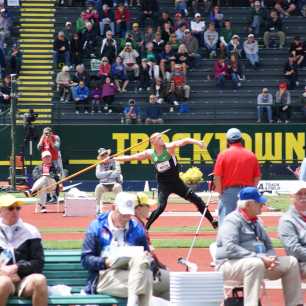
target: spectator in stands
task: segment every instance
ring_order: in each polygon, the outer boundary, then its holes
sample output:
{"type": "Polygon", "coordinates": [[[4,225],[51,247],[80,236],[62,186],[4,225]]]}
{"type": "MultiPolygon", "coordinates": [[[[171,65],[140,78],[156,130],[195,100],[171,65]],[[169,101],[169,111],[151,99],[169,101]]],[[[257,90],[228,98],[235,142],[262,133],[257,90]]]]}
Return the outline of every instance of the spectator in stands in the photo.
{"type": "Polygon", "coordinates": [[[284,76],[287,81],[288,85],[288,89],[291,90],[295,89],[299,84],[298,79],[298,69],[296,64],[294,60],[295,59],[294,56],[290,55],[287,62],[284,67],[283,74],[284,72],[284,76]]]}
{"type": "Polygon", "coordinates": [[[243,48],[245,55],[249,62],[251,66],[255,69],[259,66],[259,49],[257,40],[255,38],[254,34],[249,34],[247,38],[244,42],[243,44],[243,48]]]}
{"type": "Polygon", "coordinates": [[[138,91],[146,90],[149,91],[151,87],[152,81],[152,79],[150,71],[150,65],[149,67],[147,58],[144,58],[141,60],[139,78],[139,82],[138,91]]]}
{"type": "Polygon", "coordinates": [[[306,236],[305,232],[306,224],[306,183],[302,181],[297,184],[291,192],[292,196],[292,204],[288,211],[280,218],[279,223],[278,230],[279,236],[286,250],[287,255],[293,256],[298,260],[302,279],[306,280],[306,236]]]}
{"type": "Polygon", "coordinates": [[[101,113],[102,111],[101,100],[102,102],[102,88],[98,81],[94,82],[94,85],[91,91],[91,112],[94,113],[101,113]]]}
{"type": "Polygon", "coordinates": [[[279,13],[281,17],[286,16],[290,16],[296,9],[296,1],[294,0],[275,0],[275,2],[274,6],[275,10],[279,13]]]}
{"type": "Polygon", "coordinates": [[[0,112],[4,111],[10,108],[11,102],[11,78],[8,74],[3,80],[3,83],[0,88],[0,112]]]}
{"type": "Polygon", "coordinates": [[[150,67],[150,77],[153,79],[155,79],[159,77],[159,67],[157,63],[158,59],[159,59],[158,55],[154,50],[154,46],[152,42],[150,42],[146,44],[146,50],[143,58],[147,59],[148,63],[148,64],[150,67]]]}
{"type": "Polygon", "coordinates": [[[65,38],[68,42],[70,42],[73,36],[74,32],[74,30],[73,30],[71,21],[66,21],[65,25],[63,30],[65,38]]]}
{"type": "Polygon", "coordinates": [[[71,63],[76,66],[82,63],[82,42],[80,38],[80,34],[77,32],[75,33],[74,33],[72,38],[70,42],[70,51],[71,63]]]}
{"type": "Polygon", "coordinates": [[[121,3],[119,3],[115,10],[115,20],[116,32],[121,38],[125,37],[125,35],[129,27],[130,19],[130,13],[127,7],[126,7],[121,3]]]}
{"type": "Polygon", "coordinates": [[[254,6],[251,11],[251,15],[249,23],[249,29],[248,29],[250,33],[254,33],[257,37],[258,36],[261,34],[261,31],[264,26],[267,19],[267,13],[265,8],[261,6],[261,2],[259,1],[255,1],[254,4],[254,6]]]}
{"type": "MultiPolygon", "coordinates": [[[[121,167],[119,162],[112,159],[110,159],[102,163],[97,164],[96,169],[96,178],[99,179],[99,184],[95,188],[95,195],[97,203],[97,213],[103,213],[103,193],[108,192],[112,192],[117,195],[120,192],[122,192],[123,177],[121,173],[121,167]]],[[[107,159],[111,154],[111,149],[99,148],[98,153],[97,160],[100,161],[107,159]]]]}
{"type": "Polygon", "coordinates": [[[228,74],[233,83],[233,89],[236,89],[241,87],[242,86],[241,81],[245,79],[242,65],[238,58],[238,57],[235,53],[231,55],[228,65],[227,70],[228,70],[228,74]]]}
{"type": "Polygon", "coordinates": [[[243,47],[240,42],[240,37],[236,34],[234,34],[228,45],[228,52],[230,56],[233,55],[234,55],[239,58],[241,57],[242,49],[243,47]]]}
{"type": "Polygon", "coordinates": [[[161,16],[158,22],[158,25],[157,30],[160,31],[163,27],[164,23],[168,22],[169,23],[170,23],[172,28],[174,28],[174,23],[172,19],[167,11],[163,11],[161,14],[161,16]]]}
{"type": "Polygon", "coordinates": [[[161,124],[163,123],[161,107],[160,108],[160,104],[157,103],[157,97],[154,95],[150,95],[149,100],[149,105],[146,106],[145,111],[145,123],[148,124],[161,124]]]}
{"type": "Polygon", "coordinates": [[[70,62],[69,45],[68,41],[65,38],[64,33],[63,31],[59,31],[57,37],[54,42],[54,62],[56,66],[61,62],[64,62],[65,65],[70,66],[70,62]]]}
{"type": "Polygon", "coordinates": [[[286,306],[302,306],[303,302],[301,286],[301,280],[297,259],[291,256],[276,256],[275,250],[273,249],[271,240],[267,234],[262,224],[258,219],[263,206],[268,201],[259,192],[255,187],[246,187],[239,192],[238,209],[227,216],[220,227],[217,239],[216,260],[217,270],[223,273],[225,281],[231,280],[238,281],[243,283],[244,298],[244,305],[257,305],[260,297],[260,289],[264,279],[282,279],[283,291],[286,306]]]}
{"type": "Polygon", "coordinates": [[[145,29],[144,38],[144,42],[145,44],[153,42],[154,36],[154,31],[152,26],[148,25],[145,29]]]}
{"type": "Polygon", "coordinates": [[[110,107],[112,106],[114,99],[115,96],[117,92],[117,89],[116,84],[112,81],[110,77],[106,77],[105,82],[102,86],[102,95],[104,106],[104,110],[110,112],[108,113],[112,112],[112,109],[110,107]]]}
{"type": "Polygon", "coordinates": [[[155,21],[157,17],[159,14],[159,4],[158,0],[140,0],[140,8],[141,12],[140,19],[140,23],[143,27],[144,26],[148,23],[152,25],[155,25],[155,21]]]}
{"type": "Polygon", "coordinates": [[[306,0],[298,0],[297,3],[298,7],[300,12],[303,17],[306,17],[306,0]]]}
{"type": "Polygon", "coordinates": [[[52,162],[52,157],[50,151],[43,151],[41,154],[42,163],[34,168],[32,175],[34,182],[33,186],[28,190],[24,192],[27,197],[31,197],[34,193],[38,198],[38,205],[41,213],[46,213],[47,193],[55,191],[56,187],[56,181],[58,181],[61,175],[61,171],[57,164],[52,162]]]}
{"type": "Polygon", "coordinates": [[[162,53],[164,51],[165,43],[162,39],[161,37],[161,33],[160,32],[156,32],[155,34],[155,38],[153,40],[153,48],[155,53],[158,54],[162,53]]]}
{"type": "Polygon", "coordinates": [[[16,44],[15,43],[12,47],[12,48],[8,55],[9,59],[8,58],[10,69],[10,73],[15,74],[19,74],[20,68],[21,70],[22,57],[22,53],[20,50],[19,46],[16,44]]]}
{"type": "Polygon", "coordinates": [[[132,48],[132,44],[129,42],[127,42],[124,49],[123,49],[119,55],[122,58],[123,62],[124,65],[127,72],[132,71],[134,75],[135,79],[139,77],[139,65],[137,64],[137,60],[139,56],[139,54],[136,50],[132,48]]]}
{"type": "Polygon", "coordinates": [[[1,8],[0,13],[0,47],[3,48],[6,40],[10,35],[11,19],[7,13],[6,9],[5,8],[1,8]]]}
{"type": "Polygon", "coordinates": [[[185,24],[187,28],[188,27],[188,23],[189,24],[186,18],[180,13],[176,13],[174,17],[174,30],[176,30],[183,24],[185,24]]]}
{"type": "Polygon", "coordinates": [[[99,67],[98,77],[102,80],[102,83],[104,83],[105,79],[110,76],[111,70],[111,66],[107,57],[102,57],[99,67]]]}
{"type": "Polygon", "coordinates": [[[85,84],[83,80],[80,80],[78,86],[76,86],[73,92],[73,98],[75,102],[75,112],[76,114],[83,113],[83,111],[86,115],[89,111],[89,97],[90,93],[89,89],[85,84]]]}
{"type": "Polygon", "coordinates": [[[130,99],[128,102],[128,103],[127,107],[126,105],[123,112],[124,118],[125,123],[130,124],[142,123],[141,122],[141,112],[140,108],[136,103],[134,99],[130,99]]]}
{"type": "Polygon", "coordinates": [[[187,48],[190,66],[193,67],[197,65],[199,61],[200,57],[199,50],[199,44],[197,39],[192,35],[190,30],[188,29],[186,29],[184,33],[185,34],[183,39],[182,42],[186,47],[187,48]]]}
{"type": "MultiPolygon", "coordinates": [[[[162,80],[163,79],[159,78],[157,79],[156,79],[154,84],[152,88],[152,93],[157,97],[157,101],[160,105],[161,104],[165,102],[172,105],[173,107],[173,95],[175,90],[174,81],[173,82],[173,89],[171,92],[169,85],[171,84],[170,83],[166,81],[162,81],[162,80]]],[[[178,105],[178,103],[175,104],[178,105]]]]}
{"type": "Polygon", "coordinates": [[[210,18],[210,23],[214,23],[215,27],[215,29],[219,32],[223,23],[224,18],[224,14],[220,12],[220,7],[216,5],[216,6],[213,7],[210,13],[209,20],[210,18]]]}
{"type": "Polygon", "coordinates": [[[304,88],[304,92],[302,94],[300,98],[301,106],[302,104],[302,109],[304,116],[305,120],[306,118],[306,85],[304,88]]]}
{"type": "Polygon", "coordinates": [[[172,33],[170,36],[168,43],[170,46],[171,44],[171,50],[172,48],[173,52],[177,52],[180,45],[180,43],[178,41],[175,33],[172,33]]]}
{"type": "Polygon", "coordinates": [[[102,57],[107,57],[107,58],[111,64],[112,63],[115,61],[118,51],[117,43],[115,39],[114,40],[113,35],[111,31],[107,31],[106,33],[106,37],[102,40],[101,50],[100,52],[102,57]]]}
{"type": "Polygon", "coordinates": [[[208,29],[204,32],[204,45],[205,47],[208,51],[209,57],[212,58],[216,56],[217,45],[219,37],[219,35],[217,31],[215,29],[215,24],[213,23],[209,23],[208,29]]]}
{"type": "Polygon", "coordinates": [[[84,11],[82,11],[79,18],[76,21],[76,27],[75,25],[76,31],[77,33],[82,34],[86,31],[86,24],[85,24],[86,22],[85,18],[86,16],[86,12],[84,11]]]}
{"type": "Polygon", "coordinates": [[[88,21],[85,25],[86,27],[86,29],[82,35],[82,39],[83,45],[82,49],[84,54],[88,57],[91,56],[95,56],[97,52],[97,34],[92,23],[88,21]]]}
{"type": "Polygon", "coordinates": [[[150,206],[155,205],[155,201],[149,199],[146,193],[142,192],[138,192],[136,195],[137,199],[135,210],[135,217],[137,220],[143,227],[146,233],[147,242],[149,246],[151,258],[151,267],[153,274],[153,296],[155,296],[168,300],[170,299],[170,283],[169,272],[164,264],[161,263],[154,251],[154,248],[152,244],[150,239],[149,234],[145,227],[145,223],[147,222],[150,211],[150,206]]]}
{"type": "Polygon", "coordinates": [[[7,301],[10,295],[16,295],[27,299],[31,298],[33,306],[44,306],[48,305],[48,290],[46,278],[42,273],[44,262],[44,253],[40,234],[36,227],[23,221],[20,217],[20,212],[23,201],[19,200],[10,194],[0,196],[0,214],[1,218],[0,225],[2,234],[0,240],[0,251],[2,262],[0,270],[0,297],[1,305],[7,305],[7,301]]]}
{"type": "Polygon", "coordinates": [[[187,4],[187,0],[175,0],[175,10],[178,14],[179,13],[183,16],[188,16],[187,4]]]}
{"type": "Polygon", "coordinates": [[[152,295],[153,279],[150,269],[150,261],[147,252],[149,252],[149,247],[147,243],[144,229],[136,220],[130,219],[135,213],[134,208],[136,201],[135,195],[121,192],[117,194],[114,204],[111,211],[101,214],[98,218],[91,223],[87,231],[83,245],[81,257],[81,262],[85,269],[89,270],[89,277],[85,292],[89,293],[108,294],[121,297],[128,297],[127,306],[148,306],[152,295]],[[112,255],[116,246],[142,246],[146,252],[142,252],[138,251],[136,255],[130,259],[126,266],[119,268],[111,268],[114,261],[112,255]]]}
{"type": "Polygon", "coordinates": [[[180,101],[181,100],[187,101],[190,97],[190,93],[191,89],[189,85],[187,83],[186,77],[186,73],[184,70],[184,69],[181,64],[175,64],[174,69],[171,76],[171,80],[174,82],[175,90],[175,96],[177,97],[181,97],[180,101]]]}
{"type": "Polygon", "coordinates": [[[72,79],[74,83],[78,84],[81,79],[87,87],[88,85],[89,87],[89,82],[90,80],[89,75],[85,68],[84,64],[80,64],[76,66],[76,71],[72,79]]]}
{"type": "Polygon", "coordinates": [[[294,60],[298,67],[303,67],[305,63],[306,51],[306,43],[301,40],[300,36],[295,36],[293,41],[291,44],[290,49],[290,53],[293,57],[294,55],[294,60]]]}
{"type": "Polygon", "coordinates": [[[272,117],[272,116],[273,97],[271,93],[270,94],[268,88],[263,88],[261,93],[257,95],[257,121],[258,123],[262,122],[262,112],[265,111],[266,111],[268,119],[268,122],[271,123],[273,122],[272,117]]]}
{"type": "Polygon", "coordinates": [[[128,77],[127,79],[126,69],[122,62],[122,58],[119,56],[117,56],[116,61],[112,66],[111,69],[111,75],[114,80],[115,83],[119,92],[126,92],[126,88],[129,82],[128,77]]]}
{"type": "Polygon", "coordinates": [[[202,47],[204,46],[204,40],[203,42],[204,37],[204,33],[206,26],[205,22],[202,18],[201,14],[200,13],[196,13],[193,20],[191,20],[190,25],[190,29],[192,34],[198,41],[199,46],[202,47]]]}
{"type": "Polygon", "coordinates": [[[187,28],[187,27],[186,23],[181,23],[175,32],[176,36],[178,41],[181,42],[183,40],[184,36],[185,33],[184,33],[187,28]]]}
{"type": "Polygon", "coordinates": [[[288,86],[286,82],[280,82],[278,91],[276,92],[275,99],[275,112],[277,123],[281,123],[283,119],[287,124],[289,122],[291,114],[291,95],[289,91],[288,90],[288,86]]]}
{"type": "Polygon", "coordinates": [[[228,73],[228,67],[226,63],[224,58],[220,58],[216,60],[214,64],[214,76],[216,80],[216,86],[220,88],[220,89],[224,89],[225,83],[228,73]]]}
{"type": "Polygon", "coordinates": [[[127,32],[125,38],[121,38],[119,42],[119,50],[122,51],[124,49],[127,42],[131,43],[132,47],[132,48],[136,50],[137,48],[137,44],[134,39],[133,34],[131,32],[127,32]]]}
{"type": "Polygon", "coordinates": [[[189,1],[189,4],[192,8],[194,12],[198,12],[200,9],[200,2],[202,2],[204,7],[203,8],[204,12],[209,12],[209,11],[211,7],[212,1],[210,0],[191,0],[193,1],[189,1]]]}
{"type": "Polygon", "coordinates": [[[137,46],[136,48],[138,52],[142,53],[144,50],[144,35],[142,30],[140,30],[139,24],[138,22],[134,22],[132,25],[132,30],[130,32],[132,35],[135,42],[137,46]]]}
{"type": "Polygon", "coordinates": [[[175,54],[172,49],[171,46],[172,45],[166,44],[163,51],[160,54],[160,69],[163,79],[168,79],[168,81],[170,77],[170,73],[172,72],[175,62],[175,54]]]}
{"type": "Polygon", "coordinates": [[[220,57],[226,57],[228,54],[228,46],[234,34],[233,32],[231,20],[226,20],[224,21],[224,25],[221,29],[220,34],[220,40],[219,44],[220,50],[220,57]]]}
{"type": "Polygon", "coordinates": [[[65,103],[69,102],[70,98],[70,90],[73,83],[71,78],[69,66],[63,66],[61,72],[58,73],[56,78],[57,90],[59,92],[60,100],[61,102],[65,102],[65,103]]]}
{"type": "MultiPolygon", "coordinates": [[[[163,41],[168,42],[170,37],[172,33],[174,33],[173,29],[170,22],[167,22],[163,24],[163,28],[161,30],[161,34],[162,40],[165,40],[163,41]]],[[[180,40],[182,39],[184,34],[181,34],[180,39],[180,40]]]]}
{"type": "Polygon", "coordinates": [[[180,44],[180,45],[176,54],[176,59],[175,63],[178,64],[182,65],[183,71],[186,72],[187,72],[187,68],[190,67],[190,59],[187,48],[186,48],[185,44],[180,44]]]}
{"type": "Polygon", "coordinates": [[[275,39],[277,37],[279,40],[279,48],[283,48],[285,43],[286,36],[282,29],[282,21],[279,17],[277,12],[275,10],[271,10],[270,15],[270,16],[267,20],[266,30],[264,33],[264,43],[266,48],[269,48],[271,43],[271,38],[275,39]]]}
{"type": "Polygon", "coordinates": [[[112,34],[115,35],[115,19],[113,11],[111,9],[108,4],[103,4],[102,6],[102,10],[99,16],[100,22],[99,20],[100,35],[103,37],[105,33],[105,29],[107,31],[111,31],[112,34]]]}

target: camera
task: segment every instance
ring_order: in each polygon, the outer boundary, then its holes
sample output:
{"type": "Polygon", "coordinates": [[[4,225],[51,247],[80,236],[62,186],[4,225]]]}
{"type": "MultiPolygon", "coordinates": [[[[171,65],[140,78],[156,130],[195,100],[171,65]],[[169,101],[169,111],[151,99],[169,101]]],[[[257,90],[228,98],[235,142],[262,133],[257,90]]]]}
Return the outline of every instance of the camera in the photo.
{"type": "Polygon", "coordinates": [[[35,114],[33,109],[29,109],[29,112],[24,114],[23,116],[24,118],[24,123],[28,125],[31,125],[33,121],[34,122],[38,117],[38,115],[36,112],[35,114]]]}
{"type": "Polygon", "coordinates": [[[129,101],[129,105],[132,106],[136,105],[135,104],[135,100],[134,99],[130,99],[129,101]]]}

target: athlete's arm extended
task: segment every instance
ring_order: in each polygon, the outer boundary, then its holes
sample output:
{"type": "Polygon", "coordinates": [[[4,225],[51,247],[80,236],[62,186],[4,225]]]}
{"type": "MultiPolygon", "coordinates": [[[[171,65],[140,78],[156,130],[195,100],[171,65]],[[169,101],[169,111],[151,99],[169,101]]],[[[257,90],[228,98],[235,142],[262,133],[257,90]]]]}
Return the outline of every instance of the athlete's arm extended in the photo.
{"type": "Polygon", "coordinates": [[[203,142],[192,138],[185,138],[183,139],[171,142],[167,144],[166,143],[166,148],[169,149],[175,149],[175,148],[184,146],[190,144],[195,144],[199,146],[202,150],[205,147],[203,142]]]}
{"type": "Polygon", "coordinates": [[[131,155],[126,155],[120,156],[113,158],[117,161],[122,162],[128,162],[134,160],[140,161],[143,160],[147,159],[151,159],[151,155],[149,151],[150,150],[147,150],[145,151],[131,155]]]}

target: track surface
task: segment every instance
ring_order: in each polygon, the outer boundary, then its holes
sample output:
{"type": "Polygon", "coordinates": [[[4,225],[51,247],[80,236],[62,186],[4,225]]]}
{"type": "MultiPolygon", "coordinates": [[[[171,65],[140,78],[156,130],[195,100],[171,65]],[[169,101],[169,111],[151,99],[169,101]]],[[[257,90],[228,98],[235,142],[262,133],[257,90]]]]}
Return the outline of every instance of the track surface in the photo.
{"type": "MultiPolygon", "coordinates": [[[[36,226],[40,229],[49,228],[87,228],[89,224],[94,218],[94,216],[84,217],[64,217],[62,213],[56,213],[56,205],[48,205],[48,214],[34,214],[34,205],[28,205],[22,208],[21,216],[23,220],[36,226]]],[[[167,216],[163,215],[155,222],[152,228],[157,227],[182,227],[197,226],[200,219],[200,215],[196,216],[176,216],[176,213],[189,214],[197,211],[193,205],[183,204],[168,204],[166,212],[167,216]]],[[[161,261],[167,265],[171,271],[182,271],[185,269],[176,263],[177,258],[186,256],[188,249],[181,248],[171,249],[168,248],[155,250],[161,261]]],[[[210,267],[211,258],[208,249],[202,248],[197,248],[192,251],[191,261],[197,263],[200,271],[211,271],[214,269],[210,267]]],[[[268,289],[263,298],[263,306],[283,306],[282,290],[278,289],[268,289]]],[[[150,236],[154,239],[191,239],[193,238],[193,232],[152,232],[150,236]]],[[[44,240],[82,240],[85,233],[68,233],[62,232],[60,233],[43,233],[42,235],[44,240]]],[[[277,227],[279,216],[263,216],[262,220],[267,227],[277,227]]],[[[202,233],[199,236],[200,239],[214,239],[216,234],[214,231],[202,233]]],[[[284,249],[277,249],[278,255],[284,255],[284,249]]],[[[269,233],[270,237],[277,237],[277,233],[269,233]]],[[[216,208],[213,206],[209,208],[213,212],[216,208]]],[[[203,225],[209,226],[206,219],[203,225]]],[[[306,303],[306,292],[303,297],[306,303]]]]}

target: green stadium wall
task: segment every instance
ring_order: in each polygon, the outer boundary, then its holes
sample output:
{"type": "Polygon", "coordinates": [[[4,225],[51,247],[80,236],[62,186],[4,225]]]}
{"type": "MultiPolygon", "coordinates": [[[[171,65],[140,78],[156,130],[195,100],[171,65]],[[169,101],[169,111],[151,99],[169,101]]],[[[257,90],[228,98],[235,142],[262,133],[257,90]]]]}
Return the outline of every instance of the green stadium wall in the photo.
{"type": "MultiPolygon", "coordinates": [[[[207,150],[200,151],[197,146],[189,145],[176,151],[183,170],[193,165],[200,167],[206,175],[210,172],[218,153],[226,148],[225,131],[232,126],[226,125],[183,125],[161,125],[157,126],[149,125],[55,125],[51,126],[62,139],[62,154],[65,167],[72,173],[85,167],[95,162],[98,148],[102,147],[111,148],[113,153],[119,152],[144,140],[148,140],[151,133],[171,129],[164,137],[166,141],[172,141],[187,137],[203,140],[207,145],[207,150]]],[[[277,179],[292,177],[289,171],[285,170],[287,165],[296,165],[304,158],[306,141],[305,136],[306,124],[272,125],[255,125],[234,125],[242,131],[246,147],[254,152],[262,165],[264,179],[271,179],[277,175],[277,179]]],[[[124,176],[126,180],[145,180],[154,179],[154,173],[149,161],[135,162],[123,165],[124,176]]],[[[1,125],[0,130],[0,141],[1,145],[0,156],[0,173],[1,179],[7,178],[8,174],[9,157],[11,150],[10,131],[9,127],[1,125]]],[[[23,126],[18,126],[16,136],[16,152],[22,151],[22,147],[24,135],[24,130],[23,126]]],[[[39,153],[36,148],[37,140],[34,144],[33,164],[37,164],[39,160],[39,153]]],[[[133,149],[131,153],[136,153],[150,147],[148,142],[133,149]]],[[[94,170],[82,175],[78,179],[95,179],[94,170]]],[[[37,134],[41,134],[43,126],[36,126],[37,134]]],[[[26,161],[28,158],[28,145],[25,151],[26,161]]]]}

